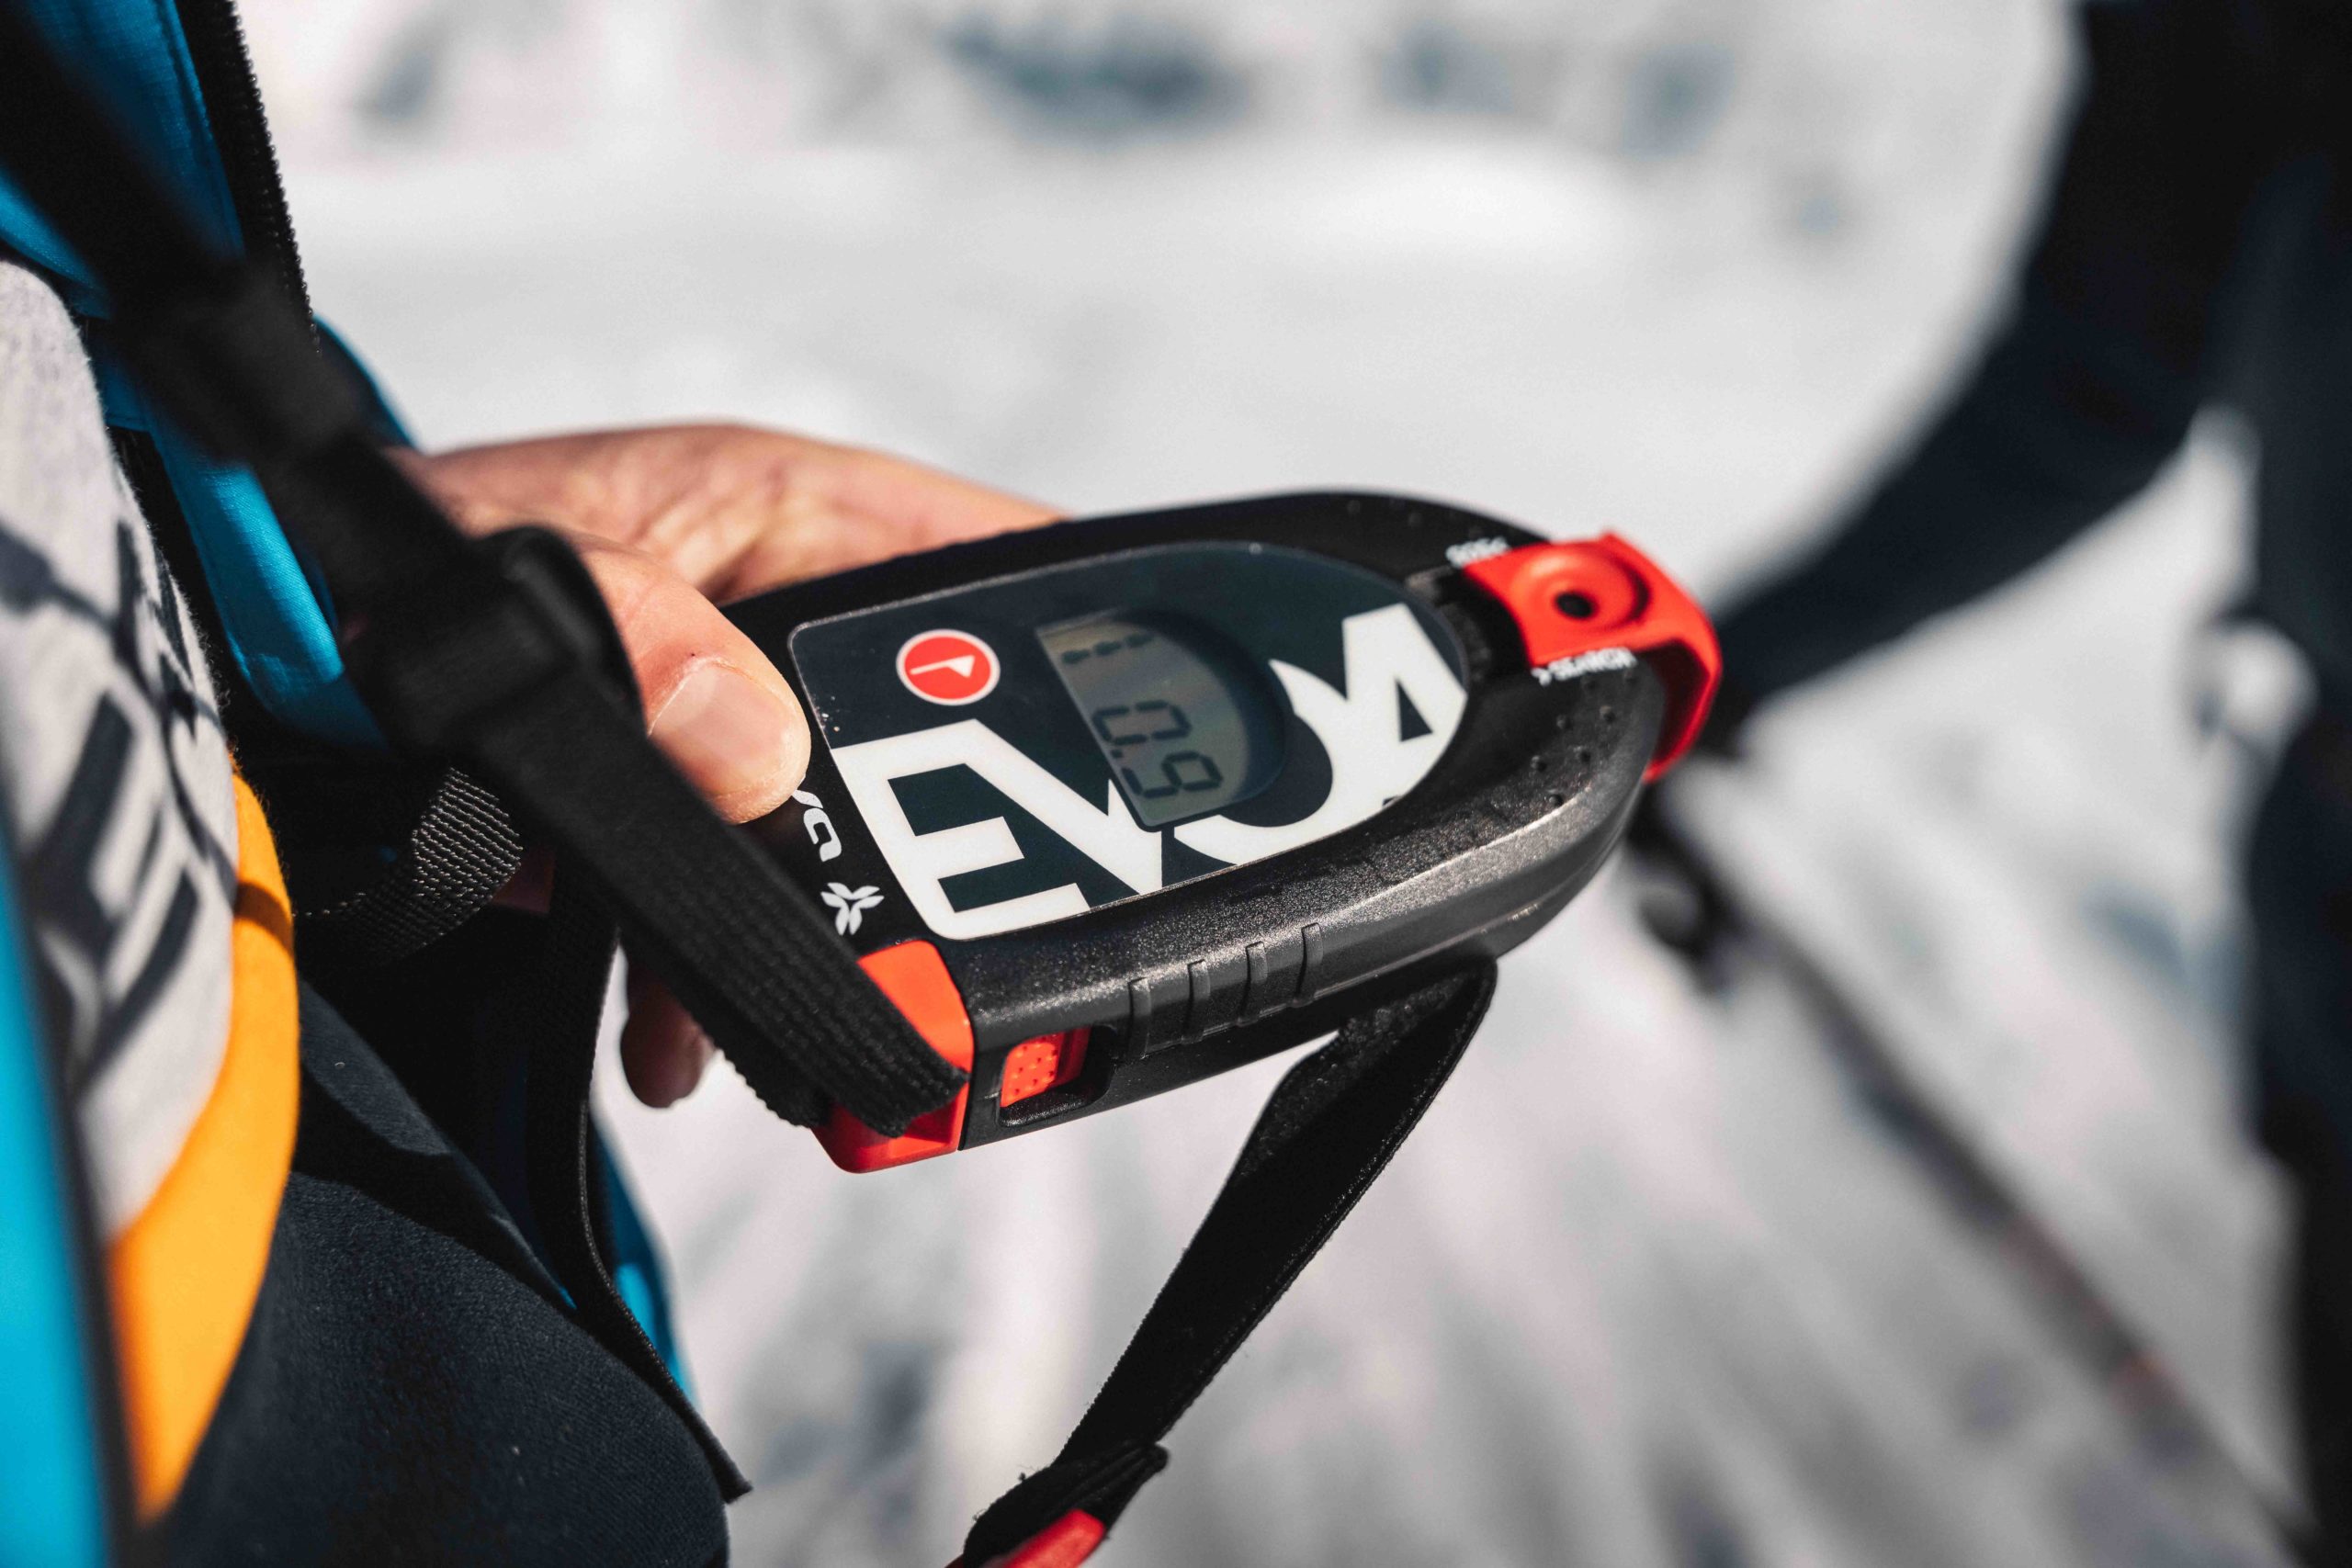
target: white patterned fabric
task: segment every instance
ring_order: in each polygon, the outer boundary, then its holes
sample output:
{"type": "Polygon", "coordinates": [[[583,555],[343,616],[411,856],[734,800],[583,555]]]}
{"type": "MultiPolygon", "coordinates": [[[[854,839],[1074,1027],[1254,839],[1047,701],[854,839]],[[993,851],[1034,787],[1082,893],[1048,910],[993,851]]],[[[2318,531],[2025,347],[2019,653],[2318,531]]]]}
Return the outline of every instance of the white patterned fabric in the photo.
{"type": "Polygon", "coordinates": [[[60,301],[33,274],[0,264],[0,789],[38,992],[62,1055],[62,1077],[79,1111],[100,1235],[109,1240],[137,1217],[174,1163],[217,1077],[228,1036],[230,937],[238,843],[230,759],[193,624],[164,564],[110,445],[83,344],[60,301]]]}

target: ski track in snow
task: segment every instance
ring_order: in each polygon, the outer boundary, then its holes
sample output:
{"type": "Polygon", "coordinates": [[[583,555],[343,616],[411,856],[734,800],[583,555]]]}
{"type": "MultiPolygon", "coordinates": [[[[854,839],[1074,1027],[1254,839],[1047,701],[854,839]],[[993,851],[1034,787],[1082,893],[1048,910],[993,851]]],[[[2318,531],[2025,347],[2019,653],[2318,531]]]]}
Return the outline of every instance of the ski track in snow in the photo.
{"type": "MultiPolygon", "coordinates": [[[[696,55],[695,29],[754,9],[260,5],[252,19],[316,297],[431,444],[631,421],[734,416],[899,450],[1083,511],[1332,483],[1439,493],[1565,534],[1621,529],[1705,593],[1799,536],[1916,417],[1990,310],[2064,73],[2057,12],[2026,1],[1558,9],[1567,55],[1728,74],[1721,114],[1670,156],[1558,107],[1489,122],[1333,106],[1352,44],[1312,10],[1176,6],[1165,13],[1296,65],[1227,125],[1096,141],[1014,132],[950,85],[911,6],[761,11],[821,58],[770,93],[744,54],[696,55]],[[794,106],[872,102],[896,118],[811,130],[794,106]]],[[[1765,971],[1711,998],[1644,935],[1614,874],[1516,956],[1475,1053],[1387,1178],[1171,1439],[1174,1463],[1122,1522],[1120,1564],[2248,1564],[2278,1562],[2250,1504],[2153,1455],[1840,1075],[1798,998],[1765,971]]],[[[2238,1124],[2229,1020],[2231,788],[2183,717],[2191,632],[2226,596],[2242,543],[2244,456],[2215,428],[2148,498],[2036,579],[1776,712],[1740,777],[1694,777],[1687,804],[1745,885],[1762,889],[2168,1365],[2256,1485],[2283,1499],[2290,1472],[2269,1335],[2280,1201],[2238,1124]]],[[[1279,1062],[1045,1136],[865,1179],[842,1177],[722,1069],[681,1109],[645,1112],[604,1072],[600,1102],[667,1247],[698,1391],[758,1489],[733,1511],[739,1562],[845,1565],[944,1561],[979,1506],[1055,1451],[1207,1204],[1279,1062]]],[[[1489,4],[1447,26],[1538,28],[1541,7],[1489,4]]],[[[960,60],[996,60],[1007,36],[966,28],[960,60]]]]}

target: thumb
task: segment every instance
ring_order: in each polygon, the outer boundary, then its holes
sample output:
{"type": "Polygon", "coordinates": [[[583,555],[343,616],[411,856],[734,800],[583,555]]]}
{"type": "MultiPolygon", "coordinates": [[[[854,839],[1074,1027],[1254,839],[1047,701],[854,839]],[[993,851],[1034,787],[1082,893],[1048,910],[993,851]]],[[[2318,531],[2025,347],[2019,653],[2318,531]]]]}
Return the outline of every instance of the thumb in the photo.
{"type": "Polygon", "coordinates": [[[805,717],[791,690],[768,658],[703,594],[668,567],[641,552],[582,534],[567,536],[601,590],[628,656],[654,740],[729,821],[748,821],[777,807],[800,783],[810,746],[805,717]]]}

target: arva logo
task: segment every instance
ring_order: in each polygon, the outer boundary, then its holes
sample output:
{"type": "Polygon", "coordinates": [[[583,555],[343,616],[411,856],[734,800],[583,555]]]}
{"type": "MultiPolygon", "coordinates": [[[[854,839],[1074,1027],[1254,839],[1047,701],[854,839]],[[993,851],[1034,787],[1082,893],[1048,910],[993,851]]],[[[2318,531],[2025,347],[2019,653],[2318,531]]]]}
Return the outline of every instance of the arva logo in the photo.
{"type": "Polygon", "coordinates": [[[883,902],[883,895],[877,887],[870,885],[852,888],[840,882],[831,882],[820,895],[820,900],[835,911],[835,928],[837,934],[845,936],[856,934],[861,928],[865,913],[883,902]]]}
{"type": "Polygon", "coordinates": [[[839,834],[818,795],[806,790],[796,790],[791,798],[803,807],[802,825],[809,840],[816,847],[820,863],[830,862],[843,852],[839,834]]]}
{"type": "MultiPolygon", "coordinates": [[[[1001,815],[919,833],[911,824],[895,782],[962,766],[1133,894],[1163,886],[1164,835],[1139,825],[1105,772],[1096,798],[1082,794],[978,719],[966,720],[837,748],[832,757],[864,822],[922,919],[936,935],[967,941],[1083,913],[1093,903],[1075,880],[961,908],[944,886],[954,879],[1016,865],[1027,858],[1001,815]]],[[[1467,700],[1457,677],[1408,606],[1395,604],[1341,622],[1344,691],[1282,660],[1268,661],[1295,716],[1313,730],[1329,760],[1330,785],[1323,801],[1288,824],[1247,824],[1216,814],[1166,829],[1186,848],[1227,864],[1245,863],[1318,840],[1365,819],[1417,784],[1437,761],[1457,728],[1467,700]],[[1406,734],[1400,694],[1422,721],[1406,734]]]]}

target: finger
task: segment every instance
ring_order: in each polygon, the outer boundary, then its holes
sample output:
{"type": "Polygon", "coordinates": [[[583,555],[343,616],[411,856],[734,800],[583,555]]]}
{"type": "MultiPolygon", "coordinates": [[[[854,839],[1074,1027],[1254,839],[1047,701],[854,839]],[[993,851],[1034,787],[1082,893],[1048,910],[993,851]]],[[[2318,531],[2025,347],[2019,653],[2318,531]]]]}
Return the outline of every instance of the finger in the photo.
{"type": "Polygon", "coordinates": [[[723,597],[734,597],[909,553],[1048,523],[1059,514],[1049,507],[882,453],[782,437],[790,444],[794,480],[783,501],[783,526],[751,526],[713,592],[723,597]]]}
{"type": "Polygon", "coordinates": [[[792,691],[766,656],[701,592],[662,563],[632,549],[574,535],[572,541],[604,594],[636,675],[652,738],[729,821],[747,821],[777,807],[801,782],[810,744],[806,722],[792,691]]]}
{"type": "Polygon", "coordinates": [[[640,1101],[659,1110],[687,1097],[698,1084],[714,1053],[710,1041],[673,996],[652,975],[631,967],[627,979],[628,1018],[621,1033],[620,1051],[625,1077],[640,1101]]]}
{"type": "Polygon", "coordinates": [[[491,900],[498,907],[542,915],[548,913],[551,898],[555,857],[552,850],[544,845],[526,845],[514,873],[491,900]]]}
{"type": "Polygon", "coordinates": [[[884,454],[741,425],[701,425],[550,436],[430,455],[401,453],[394,456],[470,534],[531,520],[639,548],[716,598],[731,598],[896,555],[1050,521],[1053,509],[884,454]]]}

